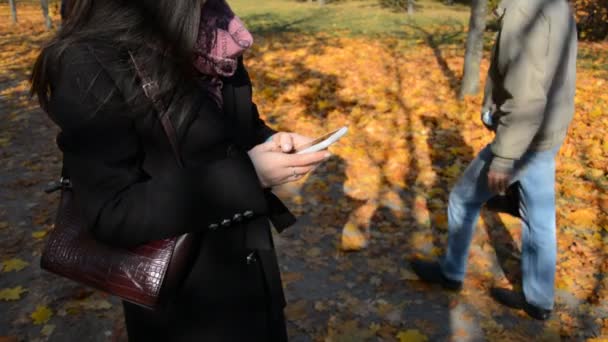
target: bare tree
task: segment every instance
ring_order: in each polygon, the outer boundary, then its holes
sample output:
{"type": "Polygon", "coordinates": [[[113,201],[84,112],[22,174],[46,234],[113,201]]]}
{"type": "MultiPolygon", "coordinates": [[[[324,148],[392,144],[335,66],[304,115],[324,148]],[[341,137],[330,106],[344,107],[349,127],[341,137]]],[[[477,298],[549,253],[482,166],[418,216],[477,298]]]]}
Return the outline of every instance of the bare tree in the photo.
{"type": "Polygon", "coordinates": [[[9,0],[10,7],[11,13],[12,22],[15,23],[17,23],[18,19],[17,18],[17,12],[16,7],[15,0],[9,0]]]}
{"type": "Polygon", "coordinates": [[[49,7],[48,0],[39,0],[41,1],[41,5],[42,13],[45,19],[45,24],[47,29],[51,29],[52,27],[52,20],[49,14],[49,7]]]}
{"type": "Polygon", "coordinates": [[[479,90],[479,75],[480,65],[483,53],[483,37],[486,26],[486,16],[488,5],[488,0],[473,0],[471,6],[471,13],[466,48],[464,67],[464,74],[461,88],[459,96],[461,99],[466,95],[473,94],[477,94],[479,90]]]}

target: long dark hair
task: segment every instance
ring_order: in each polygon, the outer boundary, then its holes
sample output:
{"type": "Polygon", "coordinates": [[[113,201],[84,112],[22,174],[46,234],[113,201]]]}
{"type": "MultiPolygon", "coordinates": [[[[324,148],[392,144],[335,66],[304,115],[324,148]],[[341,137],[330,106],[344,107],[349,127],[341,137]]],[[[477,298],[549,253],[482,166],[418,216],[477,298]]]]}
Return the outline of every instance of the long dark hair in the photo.
{"type": "MultiPolygon", "coordinates": [[[[104,43],[123,51],[129,50],[145,65],[147,70],[159,83],[161,93],[171,99],[177,85],[183,84],[184,80],[192,76],[192,58],[197,45],[201,15],[206,2],[226,1],[224,0],[70,0],[66,7],[66,19],[55,37],[44,47],[33,68],[31,93],[38,97],[41,106],[48,114],[49,102],[52,95],[51,72],[58,65],[65,50],[75,44],[94,41],[104,43]],[[155,53],[150,54],[151,45],[155,53]]],[[[128,77],[133,77],[134,72],[130,72],[128,77]]],[[[211,33],[206,37],[213,38],[211,33]]]]}

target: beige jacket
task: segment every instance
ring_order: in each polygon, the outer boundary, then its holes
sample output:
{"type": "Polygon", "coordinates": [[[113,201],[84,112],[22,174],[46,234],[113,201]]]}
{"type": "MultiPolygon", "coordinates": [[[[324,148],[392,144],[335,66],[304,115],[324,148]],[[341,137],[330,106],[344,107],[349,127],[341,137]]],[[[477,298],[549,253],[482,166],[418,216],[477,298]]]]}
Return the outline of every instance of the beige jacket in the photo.
{"type": "Polygon", "coordinates": [[[496,136],[491,146],[494,157],[491,167],[494,170],[510,172],[515,162],[528,150],[547,150],[562,144],[574,113],[577,45],[577,35],[574,17],[567,0],[502,0],[497,10],[501,26],[493,51],[491,65],[486,83],[484,110],[489,109],[494,111],[493,118],[496,125],[496,136]]]}

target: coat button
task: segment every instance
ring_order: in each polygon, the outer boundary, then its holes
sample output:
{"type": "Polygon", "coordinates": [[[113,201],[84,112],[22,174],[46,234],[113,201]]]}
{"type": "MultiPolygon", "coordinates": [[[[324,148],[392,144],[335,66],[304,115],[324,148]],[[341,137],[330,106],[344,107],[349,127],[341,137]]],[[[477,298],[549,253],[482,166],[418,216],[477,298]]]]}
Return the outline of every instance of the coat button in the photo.
{"type": "Polygon", "coordinates": [[[254,215],[253,211],[249,210],[243,213],[244,217],[248,219],[252,218],[254,215]]]}
{"type": "Polygon", "coordinates": [[[226,228],[230,226],[231,224],[231,220],[227,219],[226,219],[222,221],[221,225],[226,228]]]}
{"type": "Polygon", "coordinates": [[[217,224],[210,224],[208,228],[211,230],[217,230],[219,227],[219,225],[217,224]]]}
{"type": "Polygon", "coordinates": [[[238,223],[242,222],[243,218],[243,215],[238,213],[234,215],[233,220],[234,222],[238,223]]]}
{"type": "Polygon", "coordinates": [[[252,252],[246,257],[246,261],[248,265],[256,262],[258,260],[255,257],[255,256],[254,252],[252,252]]]}

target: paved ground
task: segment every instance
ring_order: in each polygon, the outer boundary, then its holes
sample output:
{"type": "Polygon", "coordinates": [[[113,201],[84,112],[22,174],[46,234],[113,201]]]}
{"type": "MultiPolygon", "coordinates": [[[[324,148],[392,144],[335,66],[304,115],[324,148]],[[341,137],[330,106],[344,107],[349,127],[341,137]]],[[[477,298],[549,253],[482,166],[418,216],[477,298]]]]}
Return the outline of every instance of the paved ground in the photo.
{"type": "MultiPolygon", "coordinates": [[[[405,341],[422,341],[425,336],[429,341],[536,340],[559,340],[560,322],[555,320],[546,324],[534,322],[521,315],[500,308],[489,299],[486,291],[489,284],[470,284],[459,297],[419,283],[409,269],[405,260],[413,249],[425,251],[426,246],[414,246],[408,235],[412,233],[410,208],[397,208],[406,218],[394,217],[395,210],[380,209],[373,215],[371,244],[364,252],[344,253],[339,250],[340,234],[351,213],[361,206],[362,202],[348,196],[343,184],[345,176],[344,162],[336,158],[330,161],[304,182],[280,189],[279,193],[301,218],[296,226],[276,238],[288,302],[289,331],[293,341],[395,341],[399,335],[405,341]]],[[[41,271],[38,265],[40,253],[44,243],[41,232],[51,228],[57,194],[47,195],[42,192],[46,184],[59,174],[60,157],[54,143],[55,127],[39,110],[32,108],[11,112],[15,104],[3,98],[0,111],[8,117],[0,121],[3,143],[0,159],[3,171],[0,176],[0,260],[17,258],[30,263],[21,271],[0,273],[0,289],[21,286],[26,290],[17,301],[0,301],[0,342],[3,336],[13,336],[16,341],[124,341],[120,304],[117,300],[41,271]],[[39,306],[48,307],[52,313],[46,322],[35,325],[31,316],[39,306]]],[[[494,274],[502,273],[492,250],[483,245],[475,245],[472,252],[475,258],[488,261],[494,274]]],[[[566,293],[559,293],[560,310],[569,310],[580,304],[566,293]]],[[[593,322],[589,322],[587,330],[563,340],[578,340],[599,334],[593,322]]],[[[606,312],[598,312],[598,316],[606,317],[606,312]]],[[[402,191],[403,199],[411,195],[402,191]]],[[[516,254],[511,262],[518,262],[516,254]]]]}

